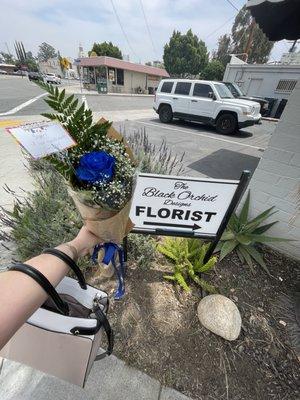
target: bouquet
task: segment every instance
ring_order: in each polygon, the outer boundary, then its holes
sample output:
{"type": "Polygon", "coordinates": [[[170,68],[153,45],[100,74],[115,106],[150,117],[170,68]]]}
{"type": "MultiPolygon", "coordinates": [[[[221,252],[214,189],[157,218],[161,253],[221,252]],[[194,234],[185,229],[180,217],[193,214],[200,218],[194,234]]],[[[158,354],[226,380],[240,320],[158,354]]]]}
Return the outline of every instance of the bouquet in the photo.
{"type": "Polygon", "coordinates": [[[95,250],[102,249],[103,256],[107,265],[114,263],[115,258],[118,254],[122,265],[122,256],[119,245],[132,227],[129,216],[136,167],[136,163],[131,150],[120,133],[116,131],[108,121],[103,119],[93,124],[92,111],[86,108],[84,104],[78,107],[78,101],[73,95],[66,97],[65,90],[61,91],[48,84],[41,84],[42,88],[48,92],[50,96],[45,100],[56,113],[47,113],[41,114],[49,119],[59,121],[76,142],[75,146],[46,157],[47,159],[64,178],[68,187],[68,191],[80,213],[88,229],[101,239],[103,244],[95,250]]]}

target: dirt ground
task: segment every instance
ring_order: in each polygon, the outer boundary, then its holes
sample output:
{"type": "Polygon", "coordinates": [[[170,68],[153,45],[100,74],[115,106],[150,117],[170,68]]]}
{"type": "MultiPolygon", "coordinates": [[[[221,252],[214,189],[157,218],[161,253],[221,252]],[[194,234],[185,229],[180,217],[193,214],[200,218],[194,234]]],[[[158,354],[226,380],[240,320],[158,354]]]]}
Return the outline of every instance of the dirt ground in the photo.
{"type": "MultiPolygon", "coordinates": [[[[273,278],[268,277],[257,265],[254,276],[246,265],[242,265],[236,256],[232,255],[218,264],[207,280],[219,287],[220,292],[233,300],[239,308],[242,318],[242,332],[236,341],[228,342],[205,329],[199,322],[196,311],[200,298],[200,290],[194,286],[191,294],[187,294],[163,279],[163,274],[171,269],[163,257],[148,270],[129,265],[126,280],[126,295],[124,300],[112,302],[109,317],[115,333],[115,354],[130,365],[139,369],[159,380],[162,384],[173,387],[196,400],[228,399],[233,400],[295,400],[300,398],[299,360],[290,346],[287,323],[284,315],[279,315],[278,306],[282,294],[292,291],[300,265],[295,261],[287,258],[277,252],[264,248],[264,256],[273,278]]],[[[107,286],[115,285],[114,279],[107,286]]]]}

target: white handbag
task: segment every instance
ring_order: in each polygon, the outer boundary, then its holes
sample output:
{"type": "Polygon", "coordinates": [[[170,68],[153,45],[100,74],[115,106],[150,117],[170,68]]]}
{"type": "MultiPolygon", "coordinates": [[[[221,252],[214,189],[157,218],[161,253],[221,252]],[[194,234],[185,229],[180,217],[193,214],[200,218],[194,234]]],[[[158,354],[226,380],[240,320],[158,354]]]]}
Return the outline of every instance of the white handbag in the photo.
{"type": "MultiPolygon", "coordinates": [[[[0,352],[0,357],[23,363],[49,374],[82,387],[84,386],[94,361],[111,354],[113,349],[113,333],[106,316],[108,308],[108,297],[106,293],[85,283],[84,277],[78,267],[71,266],[78,278],[78,282],[72,278],[66,277],[59,283],[55,290],[48,280],[37,270],[27,264],[16,264],[11,269],[25,273],[38,282],[49,295],[48,299],[28,320],[15,334],[0,352]],[[98,355],[103,329],[107,335],[108,345],[107,351],[98,355]]],[[[57,250],[50,250],[45,252],[58,256],[57,250]]],[[[63,252],[58,258],[66,260],[63,252]]],[[[70,259],[74,263],[69,257],[68,263],[70,266],[70,259]]]]}

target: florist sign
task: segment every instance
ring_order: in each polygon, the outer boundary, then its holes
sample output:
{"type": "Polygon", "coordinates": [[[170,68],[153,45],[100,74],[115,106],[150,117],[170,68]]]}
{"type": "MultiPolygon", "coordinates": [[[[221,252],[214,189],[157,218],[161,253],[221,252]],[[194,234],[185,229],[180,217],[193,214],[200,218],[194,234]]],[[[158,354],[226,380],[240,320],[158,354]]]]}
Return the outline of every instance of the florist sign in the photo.
{"type": "Polygon", "coordinates": [[[193,235],[200,236],[205,236],[216,235],[240,181],[232,180],[201,179],[195,178],[181,177],[147,174],[140,174],[137,179],[136,189],[134,193],[130,216],[131,220],[135,225],[135,229],[148,230],[153,230],[157,229],[170,230],[178,232],[189,232],[193,235]]]}

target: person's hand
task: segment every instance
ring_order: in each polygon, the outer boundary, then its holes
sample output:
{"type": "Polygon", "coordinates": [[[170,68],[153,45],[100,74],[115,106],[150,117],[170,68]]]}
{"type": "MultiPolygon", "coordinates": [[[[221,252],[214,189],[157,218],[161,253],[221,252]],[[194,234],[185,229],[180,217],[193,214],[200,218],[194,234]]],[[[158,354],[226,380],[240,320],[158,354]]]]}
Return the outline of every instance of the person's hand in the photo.
{"type": "Polygon", "coordinates": [[[78,234],[72,241],[68,242],[68,244],[72,246],[76,249],[79,258],[80,257],[84,256],[90,253],[91,249],[97,244],[101,243],[101,239],[100,238],[96,236],[87,229],[84,225],[80,230],[78,234]]]}

